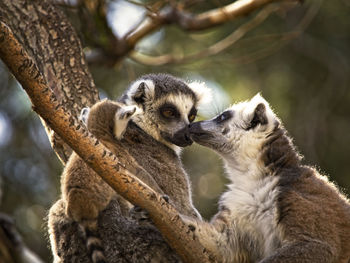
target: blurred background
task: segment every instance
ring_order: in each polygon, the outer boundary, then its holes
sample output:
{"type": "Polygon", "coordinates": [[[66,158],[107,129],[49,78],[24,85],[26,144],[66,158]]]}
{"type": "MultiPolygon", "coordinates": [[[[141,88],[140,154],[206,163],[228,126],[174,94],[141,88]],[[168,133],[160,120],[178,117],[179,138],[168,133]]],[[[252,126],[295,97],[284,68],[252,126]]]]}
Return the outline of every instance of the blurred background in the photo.
{"type": "MultiPolygon", "coordinates": [[[[160,65],[154,65],[153,60],[146,59],[141,62],[131,58],[124,59],[113,66],[91,63],[90,68],[101,96],[116,99],[131,81],[143,74],[154,72],[167,72],[185,79],[204,81],[214,92],[214,101],[201,109],[199,118],[211,118],[232,103],[250,98],[259,92],[268,100],[292,137],[298,149],[305,157],[305,163],[315,166],[334,181],[346,195],[350,193],[349,159],[350,133],[350,59],[350,0],[318,1],[305,0],[300,6],[285,12],[274,13],[253,30],[249,31],[244,37],[221,52],[212,56],[207,52],[193,59],[160,65]]],[[[59,196],[59,183],[62,166],[50,146],[46,134],[38,116],[33,112],[27,96],[2,63],[0,63],[0,182],[1,194],[0,211],[7,213],[13,217],[28,246],[48,262],[50,258],[45,218],[49,208],[59,196]]],[[[152,57],[170,53],[179,58],[206,49],[231,34],[241,25],[252,19],[254,14],[204,31],[196,32],[184,32],[176,26],[166,26],[144,38],[135,46],[138,52],[152,57]]],[[[200,146],[194,145],[183,150],[183,162],[192,180],[194,203],[207,220],[216,212],[218,198],[225,189],[226,180],[220,158],[210,151],[200,146]]],[[[156,1],[109,1],[106,12],[109,25],[115,35],[122,36],[141,20],[145,13],[143,3],[156,1]]],[[[88,28],[79,20],[78,10],[65,8],[83,42],[87,54],[92,53],[86,32],[88,28]]],[[[197,1],[190,11],[196,13],[218,7],[230,1],[197,1]]]]}

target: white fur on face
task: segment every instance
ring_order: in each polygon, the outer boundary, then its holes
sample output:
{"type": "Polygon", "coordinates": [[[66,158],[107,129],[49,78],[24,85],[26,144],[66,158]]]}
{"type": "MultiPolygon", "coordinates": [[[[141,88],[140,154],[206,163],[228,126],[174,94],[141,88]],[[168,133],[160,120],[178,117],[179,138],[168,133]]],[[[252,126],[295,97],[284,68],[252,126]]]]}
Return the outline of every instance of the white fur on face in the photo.
{"type": "Polygon", "coordinates": [[[279,120],[273,112],[266,100],[262,98],[260,94],[258,94],[249,101],[242,102],[234,105],[229,108],[233,113],[233,117],[228,122],[228,126],[230,130],[227,135],[229,142],[227,142],[233,150],[230,154],[223,156],[226,161],[227,168],[231,170],[246,171],[251,169],[252,165],[257,166],[261,166],[258,156],[260,152],[262,145],[265,141],[267,136],[274,130],[276,123],[279,120]],[[265,105],[267,124],[259,124],[257,127],[247,130],[254,116],[254,112],[257,106],[261,103],[265,105]]]}
{"type": "Polygon", "coordinates": [[[182,94],[170,94],[156,101],[151,100],[145,102],[146,111],[142,114],[136,116],[131,119],[138,125],[147,133],[157,140],[168,146],[168,147],[172,149],[179,155],[181,148],[163,139],[161,135],[160,136],[160,131],[166,132],[170,134],[173,134],[184,127],[189,124],[188,115],[195,103],[190,95],[182,94]],[[159,121],[158,116],[158,108],[165,103],[170,103],[174,105],[178,110],[180,114],[180,119],[175,123],[163,124],[159,121]]]}
{"type": "Polygon", "coordinates": [[[195,93],[195,100],[192,96],[185,94],[169,94],[156,100],[154,99],[155,93],[155,85],[153,81],[148,79],[142,79],[133,83],[130,87],[127,93],[127,97],[124,102],[128,105],[136,105],[136,102],[132,99],[137,92],[141,83],[145,83],[145,95],[146,97],[144,103],[145,113],[133,117],[132,120],[147,133],[157,140],[163,143],[179,154],[181,148],[163,139],[161,135],[161,131],[171,135],[182,129],[189,124],[188,116],[192,108],[198,106],[197,104],[208,102],[211,97],[211,90],[206,87],[204,83],[194,82],[188,84],[189,88],[195,93]],[[180,114],[180,120],[170,123],[165,124],[159,118],[158,108],[165,103],[171,103],[177,108],[180,114]]]}
{"type": "Polygon", "coordinates": [[[264,256],[270,255],[276,248],[276,240],[281,240],[281,233],[276,220],[277,216],[276,199],[279,191],[277,185],[279,178],[276,176],[266,176],[266,169],[260,158],[262,146],[265,141],[267,136],[273,131],[278,120],[267,102],[258,94],[249,101],[239,103],[234,105],[229,108],[233,113],[233,117],[227,122],[230,128],[229,137],[229,144],[233,145],[231,154],[222,155],[225,163],[226,172],[231,182],[228,187],[230,189],[222,195],[220,203],[229,209],[233,219],[241,231],[247,231],[251,233],[259,233],[263,236],[264,256]],[[254,128],[247,130],[252,119],[256,108],[260,103],[264,103],[266,110],[267,124],[258,126],[254,128]]]}
{"type": "Polygon", "coordinates": [[[166,102],[175,105],[179,112],[180,112],[181,118],[186,124],[189,124],[188,115],[190,112],[193,106],[195,106],[195,102],[193,100],[191,96],[183,94],[169,94],[168,96],[163,99],[165,100],[160,100],[158,105],[160,105],[166,102]]]}

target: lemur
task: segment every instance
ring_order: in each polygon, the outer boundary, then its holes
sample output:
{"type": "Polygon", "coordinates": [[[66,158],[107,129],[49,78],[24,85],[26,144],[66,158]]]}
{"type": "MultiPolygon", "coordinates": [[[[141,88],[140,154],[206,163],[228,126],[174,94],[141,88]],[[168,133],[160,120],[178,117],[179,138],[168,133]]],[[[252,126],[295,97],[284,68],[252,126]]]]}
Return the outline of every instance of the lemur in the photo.
{"type": "MultiPolygon", "coordinates": [[[[167,74],[150,74],[142,77],[133,83],[120,98],[118,102],[104,100],[96,104],[89,111],[83,110],[82,119],[86,121],[88,130],[101,142],[114,153],[127,168],[156,191],[169,197],[174,206],[183,214],[196,218],[201,218],[199,213],[192,204],[190,182],[179,157],[180,148],[192,144],[188,131],[189,124],[196,118],[198,105],[210,95],[209,89],[196,82],[188,84],[179,79],[167,74]]],[[[103,254],[103,247],[98,236],[97,226],[99,213],[106,208],[112,199],[118,198],[125,215],[129,215],[130,204],[122,198],[93,171],[85,163],[77,154],[73,153],[64,169],[61,181],[62,198],[65,202],[65,215],[82,225],[86,234],[88,250],[93,262],[105,262],[106,260],[103,254]]],[[[54,224],[60,220],[58,208],[59,204],[51,208],[49,215],[49,228],[51,244],[54,251],[56,247],[55,241],[54,224]]],[[[56,262],[59,262],[59,257],[55,251],[56,262]]]]}
{"type": "Polygon", "coordinates": [[[184,217],[190,228],[206,248],[216,254],[220,262],[253,262],[270,263],[274,262],[315,263],[329,262],[350,263],[350,204],[348,199],[324,176],[319,173],[316,169],[301,163],[302,157],[298,154],[281,122],[271,109],[268,103],[258,94],[249,101],[239,103],[232,106],[216,117],[210,120],[197,122],[190,125],[190,136],[195,142],[212,149],[222,157],[230,183],[227,190],[220,198],[218,212],[209,223],[184,217]]]}

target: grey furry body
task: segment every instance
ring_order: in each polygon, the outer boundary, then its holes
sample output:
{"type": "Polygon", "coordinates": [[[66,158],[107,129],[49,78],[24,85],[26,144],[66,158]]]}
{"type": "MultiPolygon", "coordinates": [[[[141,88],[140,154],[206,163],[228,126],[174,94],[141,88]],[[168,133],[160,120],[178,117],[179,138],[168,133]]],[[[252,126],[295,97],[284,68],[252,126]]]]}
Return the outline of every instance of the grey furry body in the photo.
{"type": "MultiPolygon", "coordinates": [[[[97,119],[91,131],[98,138],[111,150],[116,154],[129,170],[136,171],[136,175],[157,191],[169,196],[173,205],[182,213],[192,217],[198,217],[197,212],[192,205],[189,181],[178,156],[172,149],[157,141],[147,134],[134,123],[130,121],[122,140],[114,139],[109,132],[105,132],[111,128],[105,125],[106,117],[100,120],[103,127],[99,127],[97,119]]],[[[109,224],[104,235],[102,228],[106,227],[99,216],[97,235],[101,238],[105,252],[111,251],[111,257],[106,254],[107,262],[113,262],[114,255],[113,251],[119,251],[114,249],[112,243],[121,245],[119,249],[135,250],[137,256],[136,244],[144,243],[143,246],[153,246],[155,241],[159,247],[159,240],[163,240],[158,230],[153,227],[141,224],[137,221],[131,219],[129,214],[130,206],[125,200],[117,195],[103,180],[88,167],[74,152],[67,166],[70,178],[77,177],[61,184],[69,189],[80,186],[82,182],[81,174],[89,175],[85,184],[96,184],[95,191],[106,197],[106,192],[110,192],[118,206],[114,205],[119,210],[113,212],[111,207],[109,215],[115,215],[120,214],[120,219],[111,221],[106,219],[109,224]],[[115,241],[110,244],[110,237],[113,232],[115,241]],[[139,233],[148,233],[149,234],[136,237],[139,233]],[[118,232],[125,232],[120,236],[118,232]],[[89,178],[94,178],[92,183],[89,178]]],[[[79,245],[85,245],[83,230],[77,233],[72,232],[79,229],[78,224],[70,219],[65,214],[67,201],[60,200],[50,209],[49,220],[49,231],[54,238],[56,244],[51,246],[56,250],[55,254],[60,255],[58,262],[89,262],[87,250],[79,245]],[[70,235],[77,236],[76,242],[70,243],[69,247],[63,247],[63,241],[71,239],[70,235]],[[69,250],[78,245],[75,250],[78,254],[71,254],[69,250]],[[62,232],[66,227],[71,230],[62,232]],[[63,221],[65,226],[61,225],[63,221]]],[[[154,258],[159,252],[153,252],[148,255],[156,262],[168,262],[166,261],[158,261],[154,258]]],[[[167,244],[163,241],[163,246],[166,251],[170,250],[167,244]]],[[[84,202],[91,202],[96,201],[88,199],[84,202]]],[[[130,262],[143,262],[138,260],[130,262]]],[[[110,118],[114,115],[111,111],[110,118]]],[[[68,179],[63,176],[62,180],[68,179]]],[[[98,114],[95,118],[99,119],[98,114]]],[[[109,202],[107,197],[105,201],[109,202]]]]}
{"type": "MultiPolygon", "coordinates": [[[[108,262],[113,263],[123,263],[138,262],[143,263],[154,262],[180,263],[180,259],[164,240],[160,233],[156,228],[149,224],[145,225],[139,225],[138,222],[122,214],[119,200],[112,200],[105,210],[100,213],[98,220],[98,232],[103,243],[105,256],[108,262]]],[[[65,216],[65,204],[62,200],[58,200],[54,205],[49,218],[51,229],[54,233],[56,248],[55,248],[60,258],[60,263],[86,263],[90,261],[86,246],[85,235],[79,224],[65,216]]]]}
{"type": "MultiPolygon", "coordinates": [[[[94,105],[89,111],[88,117],[83,110],[83,119],[87,120],[88,130],[113,153],[117,156],[120,162],[131,172],[157,192],[169,196],[172,203],[178,211],[190,217],[200,218],[199,214],[192,204],[191,189],[188,177],[182,166],[179,154],[179,146],[184,147],[192,143],[188,135],[188,125],[195,117],[202,90],[197,88],[192,88],[181,80],[166,74],[154,74],[145,76],[132,84],[122,97],[121,102],[115,102],[108,100],[104,100],[94,105]],[[136,114],[136,108],[140,109],[141,114],[136,114]]],[[[113,262],[114,256],[105,258],[103,253],[110,249],[109,240],[104,240],[101,228],[100,217],[111,201],[119,203],[118,210],[121,217],[114,229],[121,231],[133,230],[129,233],[151,232],[146,236],[129,238],[127,231],[120,236],[113,236],[123,246],[119,249],[133,247],[136,241],[143,240],[145,246],[153,246],[152,236],[159,243],[161,239],[158,232],[154,227],[146,228],[142,222],[132,220],[130,213],[131,204],[122,198],[93,171],[85,163],[79,156],[73,153],[64,170],[61,180],[62,198],[50,209],[48,222],[51,244],[55,257],[55,262],[75,262],[80,256],[84,258],[86,254],[70,254],[70,247],[64,247],[65,241],[70,237],[66,234],[76,235],[72,232],[63,230],[73,228],[78,223],[85,231],[86,245],[89,249],[89,254],[93,262],[113,262]],[[70,256],[75,255],[75,260],[70,256]]],[[[158,253],[145,253],[151,257],[151,262],[164,262],[159,255],[163,249],[158,253]]],[[[168,252],[168,246],[163,244],[164,249],[168,252]]],[[[130,262],[144,262],[138,260],[130,262]]],[[[71,243],[74,248],[76,243],[71,243]]]]}

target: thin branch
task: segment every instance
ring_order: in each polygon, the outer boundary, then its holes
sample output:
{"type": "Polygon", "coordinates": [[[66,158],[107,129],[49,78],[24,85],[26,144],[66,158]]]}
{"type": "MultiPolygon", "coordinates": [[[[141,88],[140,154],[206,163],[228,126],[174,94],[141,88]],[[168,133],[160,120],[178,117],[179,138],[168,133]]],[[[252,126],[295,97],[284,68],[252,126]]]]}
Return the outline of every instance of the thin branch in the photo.
{"type": "Polygon", "coordinates": [[[165,3],[164,1],[160,1],[153,4],[152,6],[139,3],[138,4],[133,1],[127,1],[135,5],[142,6],[146,9],[146,12],[143,18],[132,28],[125,34],[123,38],[124,40],[128,39],[131,34],[135,34],[134,33],[138,28],[142,27],[145,20],[147,19],[151,20],[153,19],[157,19],[160,9],[164,7],[165,3]]]}
{"type": "Polygon", "coordinates": [[[14,36],[11,30],[2,22],[0,22],[0,57],[21,84],[31,100],[34,109],[51,127],[60,136],[64,139],[77,154],[117,192],[126,199],[132,203],[140,206],[148,211],[154,223],[165,237],[171,247],[180,255],[185,262],[213,262],[214,260],[204,249],[187,226],[181,219],[179,213],[157,193],[155,192],[127,170],[123,166],[115,155],[111,152],[71,116],[57,100],[54,94],[48,86],[39,70],[33,61],[22,47],[14,36]]]}
{"type": "Polygon", "coordinates": [[[297,0],[239,0],[231,4],[205,12],[204,13],[195,15],[172,6],[168,6],[160,11],[158,16],[152,19],[147,19],[132,33],[128,36],[125,40],[131,50],[140,39],[154,31],[164,24],[176,24],[182,29],[190,31],[197,31],[210,28],[249,14],[265,5],[275,2],[287,1],[288,2],[297,2],[297,0]]]}
{"type": "MultiPolygon", "coordinates": [[[[179,64],[188,62],[215,55],[225,50],[236,43],[250,31],[263,22],[271,13],[280,11],[279,9],[289,8],[293,6],[292,1],[283,5],[271,5],[266,7],[261,11],[251,20],[241,26],[227,37],[211,46],[196,53],[183,56],[168,54],[157,56],[151,56],[135,51],[131,53],[130,57],[137,62],[145,65],[154,66],[160,66],[170,64],[179,64]]],[[[277,37],[278,39],[277,43],[270,44],[269,47],[263,49],[255,52],[253,56],[258,59],[265,57],[275,51],[279,49],[302,34],[311,22],[318,12],[323,1],[324,0],[316,0],[311,6],[303,17],[293,30],[282,34],[274,34],[269,37],[277,37]]],[[[247,63],[255,60],[251,56],[245,55],[243,57],[233,59],[243,63],[247,63]]],[[[255,37],[251,39],[257,38],[255,37]]]]}
{"type": "Polygon", "coordinates": [[[215,55],[225,50],[234,44],[243,37],[250,31],[254,28],[261,24],[270,14],[279,10],[280,6],[275,5],[271,5],[266,7],[256,15],[253,19],[242,25],[232,33],[228,36],[220,41],[209,47],[196,53],[185,56],[177,56],[170,54],[163,55],[159,56],[149,56],[141,53],[135,52],[131,53],[130,57],[137,62],[147,65],[158,66],[168,64],[173,64],[184,63],[190,61],[194,61],[201,58],[215,55]]]}
{"type": "Polygon", "coordinates": [[[185,13],[179,13],[178,21],[180,19],[180,26],[187,30],[201,30],[218,25],[222,24],[226,22],[248,14],[266,5],[274,2],[278,2],[278,0],[239,0],[229,5],[205,12],[201,14],[193,16],[189,15],[185,13]]]}

